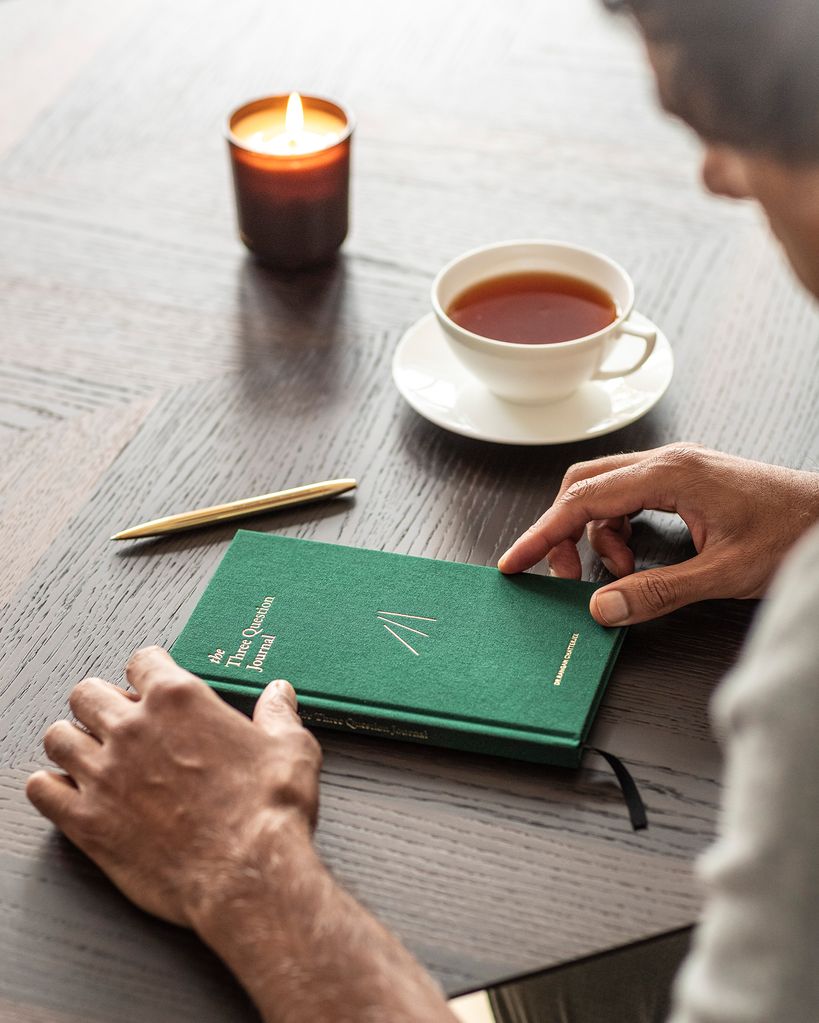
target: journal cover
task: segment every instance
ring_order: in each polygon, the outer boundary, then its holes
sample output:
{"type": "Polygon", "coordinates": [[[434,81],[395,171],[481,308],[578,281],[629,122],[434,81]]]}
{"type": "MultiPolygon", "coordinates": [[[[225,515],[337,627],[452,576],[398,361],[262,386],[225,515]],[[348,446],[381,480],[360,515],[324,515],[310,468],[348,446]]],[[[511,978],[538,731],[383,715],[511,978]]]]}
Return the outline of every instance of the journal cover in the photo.
{"type": "Polygon", "coordinates": [[[304,724],[569,766],[578,766],[583,745],[625,631],[600,627],[587,611],[593,585],[530,575],[504,576],[494,568],[380,552],[240,530],[171,651],[177,662],[203,678],[232,703],[249,712],[267,681],[286,677],[295,687],[304,724]]]}

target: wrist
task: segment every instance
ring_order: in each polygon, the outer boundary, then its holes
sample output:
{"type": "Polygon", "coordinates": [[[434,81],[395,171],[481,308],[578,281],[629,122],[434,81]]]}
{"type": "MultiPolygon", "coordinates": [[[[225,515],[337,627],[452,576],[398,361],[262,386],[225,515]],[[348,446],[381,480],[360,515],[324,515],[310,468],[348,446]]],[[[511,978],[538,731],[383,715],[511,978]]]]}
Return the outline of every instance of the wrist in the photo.
{"type": "Polygon", "coordinates": [[[256,1004],[263,1019],[280,1023],[349,1023],[366,1018],[455,1022],[437,985],[390,933],[337,885],[316,854],[307,824],[302,817],[283,826],[263,827],[248,852],[241,857],[242,866],[214,888],[214,897],[202,902],[190,920],[197,933],[228,966],[256,1004]]]}
{"type": "Polygon", "coordinates": [[[819,471],[813,470],[803,470],[801,474],[805,480],[809,491],[812,497],[812,505],[815,515],[819,518],[819,471]]]}
{"type": "Polygon", "coordinates": [[[807,470],[791,470],[798,483],[794,494],[793,509],[796,514],[800,528],[800,532],[804,532],[819,520],[819,472],[807,470]]]}
{"type": "Polygon", "coordinates": [[[188,909],[189,923],[201,939],[227,960],[239,936],[257,932],[255,922],[267,929],[286,929],[288,917],[299,910],[298,903],[317,886],[330,879],[313,846],[309,826],[299,815],[264,815],[245,829],[245,833],[236,839],[229,853],[213,866],[188,909]]]}

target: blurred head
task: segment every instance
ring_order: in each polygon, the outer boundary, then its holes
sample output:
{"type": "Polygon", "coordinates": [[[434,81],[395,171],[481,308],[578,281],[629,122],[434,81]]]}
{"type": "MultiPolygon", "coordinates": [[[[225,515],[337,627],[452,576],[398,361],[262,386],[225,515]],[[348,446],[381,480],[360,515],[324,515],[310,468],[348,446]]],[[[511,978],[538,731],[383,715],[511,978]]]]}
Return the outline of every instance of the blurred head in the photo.
{"type": "Polygon", "coordinates": [[[754,198],[762,205],[799,278],[819,298],[819,0],[606,0],[607,7],[627,10],[634,16],[644,35],[663,107],[692,126],[704,143],[703,180],[709,191],[732,198],[754,198]]]}

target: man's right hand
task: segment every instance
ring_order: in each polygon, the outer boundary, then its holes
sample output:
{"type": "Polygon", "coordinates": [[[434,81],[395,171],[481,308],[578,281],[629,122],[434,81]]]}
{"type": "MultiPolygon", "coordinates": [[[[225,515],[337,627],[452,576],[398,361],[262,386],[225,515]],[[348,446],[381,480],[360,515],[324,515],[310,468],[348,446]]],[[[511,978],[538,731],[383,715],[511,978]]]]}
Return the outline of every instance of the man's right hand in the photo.
{"type": "Polygon", "coordinates": [[[692,602],[705,599],[762,597],[789,548],[819,519],[819,475],[747,460],[690,444],[675,444],[648,451],[616,455],[571,466],[554,503],[501,557],[498,567],[505,573],[519,573],[547,557],[554,575],[569,578],[580,578],[580,561],[576,546],[586,529],[592,546],[618,581],[597,590],[589,606],[596,621],[610,626],[631,624],[655,618],[692,602]],[[648,509],[676,512],[688,526],[698,555],[680,564],[634,573],[634,557],[628,545],[633,514],[648,509]]]}

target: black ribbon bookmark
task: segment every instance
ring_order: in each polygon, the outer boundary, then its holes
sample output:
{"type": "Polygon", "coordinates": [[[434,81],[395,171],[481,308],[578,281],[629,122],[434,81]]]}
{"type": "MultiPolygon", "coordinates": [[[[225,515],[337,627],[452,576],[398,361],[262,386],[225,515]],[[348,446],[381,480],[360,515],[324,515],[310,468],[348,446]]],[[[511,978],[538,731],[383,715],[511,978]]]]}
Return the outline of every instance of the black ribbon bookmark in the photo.
{"type": "Polygon", "coordinates": [[[606,760],[617,778],[629,815],[632,827],[635,831],[646,829],[648,824],[645,806],[635,781],[626,766],[617,756],[598,748],[586,746],[585,749],[598,754],[606,760]]]}

